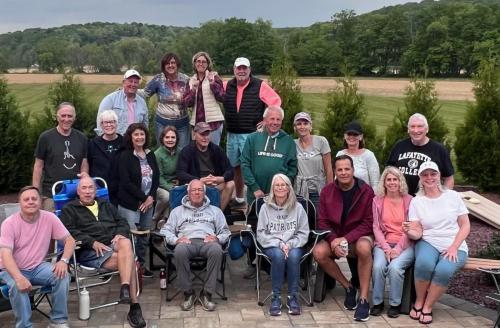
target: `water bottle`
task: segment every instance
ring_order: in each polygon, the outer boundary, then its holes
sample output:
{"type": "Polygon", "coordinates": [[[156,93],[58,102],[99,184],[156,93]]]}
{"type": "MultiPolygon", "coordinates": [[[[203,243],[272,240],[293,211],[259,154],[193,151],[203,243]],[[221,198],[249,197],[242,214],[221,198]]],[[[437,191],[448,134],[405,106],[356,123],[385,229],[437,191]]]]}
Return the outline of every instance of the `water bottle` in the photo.
{"type": "Polygon", "coordinates": [[[81,292],[80,291],[79,298],[79,319],[82,320],[88,320],[90,317],[90,304],[89,293],[86,289],[85,286],[81,292]]]}
{"type": "Polygon", "coordinates": [[[167,286],[167,279],[166,272],[164,268],[161,268],[160,273],[160,287],[162,290],[166,290],[167,286]]]}

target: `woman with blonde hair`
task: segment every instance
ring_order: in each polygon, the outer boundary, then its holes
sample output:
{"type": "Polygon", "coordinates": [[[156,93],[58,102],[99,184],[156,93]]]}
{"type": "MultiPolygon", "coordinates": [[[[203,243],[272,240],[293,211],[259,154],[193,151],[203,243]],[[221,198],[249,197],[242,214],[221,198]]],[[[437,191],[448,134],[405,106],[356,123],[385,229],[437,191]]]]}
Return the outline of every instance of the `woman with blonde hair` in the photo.
{"type": "Polygon", "coordinates": [[[212,60],[207,52],[198,52],[192,57],[192,62],[195,73],[190,79],[184,95],[183,101],[186,106],[193,108],[190,123],[192,127],[201,122],[205,122],[209,124],[212,131],[210,135],[210,139],[214,144],[219,145],[222,133],[224,117],[219,103],[224,102],[224,94],[223,81],[213,69],[213,65],[212,60]]]}
{"type": "Polygon", "coordinates": [[[421,324],[430,324],[433,320],[432,308],[434,304],[446,290],[452,276],[463,267],[468,257],[468,248],[465,240],[470,231],[470,224],[468,216],[468,211],[463,201],[457,192],[445,188],[441,183],[441,175],[436,162],[428,161],[421,164],[418,170],[419,179],[419,190],[411,203],[409,211],[409,221],[421,223],[421,231],[413,232],[411,227],[403,227],[416,239],[421,238],[415,244],[415,262],[414,279],[416,294],[416,299],[410,314],[411,319],[418,320],[421,324]]]}
{"type": "Polygon", "coordinates": [[[374,305],[370,311],[371,315],[377,316],[381,315],[384,309],[384,294],[386,277],[388,274],[390,286],[389,299],[390,306],[387,312],[388,317],[394,318],[399,317],[405,270],[413,264],[414,258],[413,243],[403,231],[403,222],[407,221],[409,208],[412,197],[408,193],[408,188],[403,175],[397,167],[388,166],[382,173],[372,205],[373,213],[373,228],[375,239],[375,245],[373,251],[373,266],[372,281],[373,285],[372,300],[374,305]]]}
{"type": "Polygon", "coordinates": [[[257,240],[262,245],[264,252],[271,260],[271,270],[272,290],[273,294],[269,311],[269,315],[276,316],[281,315],[281,290],[286,271],[288,280],[288,296],[286,304],[289,314],[298,315],[302,312],[298,300],[298,293],[300,274],[300,260],[304,252],[303,247],[307,242],[309,234],[309,227],[307,215],[303,207],[297,200],[291,182],[285,174],[275,174],[272,180],[270,193],[259,211],[257,229],[257,240]]]}

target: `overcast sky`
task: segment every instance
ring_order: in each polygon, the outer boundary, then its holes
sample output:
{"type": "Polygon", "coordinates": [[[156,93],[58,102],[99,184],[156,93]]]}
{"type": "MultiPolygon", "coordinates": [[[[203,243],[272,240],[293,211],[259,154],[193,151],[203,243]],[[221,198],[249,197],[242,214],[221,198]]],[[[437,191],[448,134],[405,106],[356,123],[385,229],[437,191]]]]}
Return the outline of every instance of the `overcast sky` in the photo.
{"type": "Polygon", "coordinates": [[[259,17],[272,22],[274,27],[287,27],[308,26],[316,22],[329,20],[334,13],[344,9],[352,9],[359,14],[387,6],[409,2],[417,2],[421,0],[353,0],[349,1],[331,0],[224,0],[114,0],[0,0],[0,33],[22,30],[27,28],[40,27],[46,28],[72,24],[86,23],[99,21],[120,23],[133,22],[179,26],[191,26],[196,27],[205,22],[212,19],[223,19],[231,17],[244,18],[252,22],[259,17]]]}

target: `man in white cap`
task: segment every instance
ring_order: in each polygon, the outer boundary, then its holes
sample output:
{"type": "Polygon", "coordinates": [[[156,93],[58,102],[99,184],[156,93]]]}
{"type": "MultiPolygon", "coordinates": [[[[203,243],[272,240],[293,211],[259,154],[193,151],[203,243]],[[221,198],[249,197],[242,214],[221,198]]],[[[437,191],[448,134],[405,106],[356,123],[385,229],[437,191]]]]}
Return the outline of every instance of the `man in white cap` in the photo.
{"type": "MultiPolygon", "coordinates": [[[[107,110],[112,110],[118,115],[117,130],[118,134],[123,135],[130,124],[135,123],[143,123],[148,127],[148,110],[147,105],[144,99],[136,94],[140,83],[141,77],[138,71],[131,69],[125,72],[123,79],[122,88],[109,94],[100,102],[97,118],[101,112],[107,110]]],[[[96,122],[96,127],[95,132],[100,136],[103,132],[100,126],[100,122],[96,122]]]]}
{"type": "Polygon", "coordinates": [[[234,178],[236,193],[236,204],[245,204],[244,183],[240,166],[240,158],[247,136],[255,131],[262,126],[264,109],[271,106],[281,107],[281,100],[279,96],[267,83],[260,79],[253,77],[251,73],[250,61],[244,57],[240,57],[235,60],[233,69],[235,77],[225,84],[225,97],[224,104],[227,135],[227,155],[231,164],[234,168],[234,178]]]}

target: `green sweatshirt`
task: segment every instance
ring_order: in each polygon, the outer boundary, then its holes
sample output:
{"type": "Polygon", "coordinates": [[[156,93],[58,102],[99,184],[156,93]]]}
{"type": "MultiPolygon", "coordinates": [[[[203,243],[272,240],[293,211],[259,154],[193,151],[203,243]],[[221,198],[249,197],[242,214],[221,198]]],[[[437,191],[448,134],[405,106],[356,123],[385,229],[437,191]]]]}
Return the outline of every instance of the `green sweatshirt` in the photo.
{"type": "Polygon", "coordinates": [[[159,187],[166,190],[170,191],[173,186],[173,180],[177,180],[176,171],[177,163],[179,152],[175,151],[172,155],[164,146],[160,146],[155,152],[156,159],[160,172],[160,178],[159,187]]]}
{"type": "Polygon", "coordinates": [[[281,130],[272,137],[266,131],[253,133],[248,136],[241,156],[241,167],[245,183],[248,186],[247,199],[250,204],[254,198],[253,193],[260,189],[266,194],[270,192],[271,182],[274,175],[278,173],[282,173],[289,177],[292,183],[297,173],[297,163],[296,148],[294,140],[285,131],[281,130]]]}

